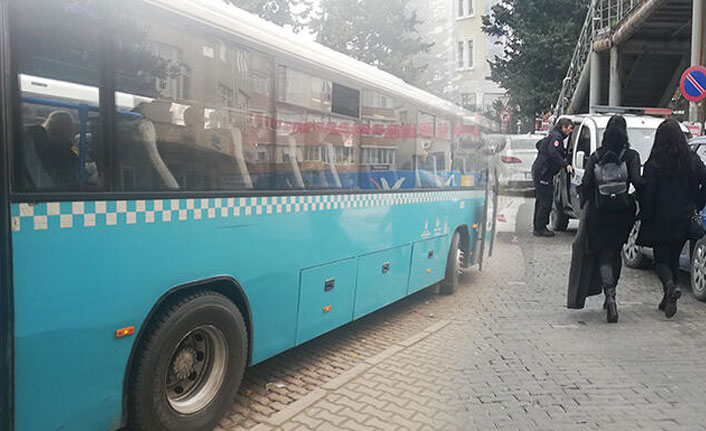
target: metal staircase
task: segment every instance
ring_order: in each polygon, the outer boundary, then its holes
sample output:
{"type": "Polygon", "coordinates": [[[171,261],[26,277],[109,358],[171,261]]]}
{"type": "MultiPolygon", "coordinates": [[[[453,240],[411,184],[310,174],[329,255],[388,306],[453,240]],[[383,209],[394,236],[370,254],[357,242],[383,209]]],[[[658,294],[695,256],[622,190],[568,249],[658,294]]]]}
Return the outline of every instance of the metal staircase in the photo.
{"type": "Polygon", "coordinates": [[[588,69],[591,54],[595,44],[609,39],[612,33],[618,28],[629,15],[644,3],[648,3],[653,0],[592,0],[566,76],[563,81],[561,92],[555,108],[555,114],[560,115],[566,112],[574,100],[577,92],[581,86],[588,85],[588,69]]]}

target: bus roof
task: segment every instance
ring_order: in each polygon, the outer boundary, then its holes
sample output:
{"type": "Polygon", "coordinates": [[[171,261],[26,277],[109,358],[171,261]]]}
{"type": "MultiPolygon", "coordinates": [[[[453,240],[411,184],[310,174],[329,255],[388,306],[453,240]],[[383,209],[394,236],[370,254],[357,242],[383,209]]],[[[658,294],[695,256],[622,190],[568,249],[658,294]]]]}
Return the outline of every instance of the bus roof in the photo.
{"type": "Polygon", "coordinates": [[[370,65],[363,63],[292,32],[220,0],[142,0],[146,2],[177,13],[188,18],[194,19],[286,56],[290,56],[318,67],[366,84],[374,88],[406,98],[440,111],[459,116],[469,115],[468,111],[448,101],[406,83],[401,79],[370,65]]]}

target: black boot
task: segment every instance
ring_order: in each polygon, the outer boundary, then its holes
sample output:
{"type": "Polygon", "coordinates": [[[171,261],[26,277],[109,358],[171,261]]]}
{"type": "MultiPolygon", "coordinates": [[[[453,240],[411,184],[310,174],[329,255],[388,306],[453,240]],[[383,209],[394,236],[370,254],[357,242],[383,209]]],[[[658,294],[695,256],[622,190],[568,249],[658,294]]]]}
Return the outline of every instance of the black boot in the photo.
{"type": "Polygon", "coordinates": [[[665,309],[665,315],[668,319],[673,317],[677,311],[677,301],[682,297],[682,291],[678,288],[674,282],[668,282],[667,285],[668,290],[666,294],[665,309]]]}
{"type": "Polygon", "coordinates": [[[616,290],[615,286],[604,286],[605,300],[604,306],[607,311],[607,323],[617,323],[619,318],[617,307],[616,296],[616,290]]]}
{"type": "Polygon", "coordinates": [[[669,288],[667,285],[663,285],[663,297],[661,301],[658,306],[658,310],[664,312],[665,310],[666,303],[667,299],[667,295],[669,288]]]}

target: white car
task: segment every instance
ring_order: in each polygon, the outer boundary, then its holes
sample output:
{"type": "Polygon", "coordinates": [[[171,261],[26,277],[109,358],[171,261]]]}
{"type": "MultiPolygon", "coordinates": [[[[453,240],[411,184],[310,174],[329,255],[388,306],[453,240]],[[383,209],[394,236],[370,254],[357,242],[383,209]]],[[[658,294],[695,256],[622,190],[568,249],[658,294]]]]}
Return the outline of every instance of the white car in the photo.
{"type": "Polygon", "coordinates": [[[534,190],[531,170],[538,153],[536,145],[544,136],[532,134],[525,134],[523,135],[493,135],[490,139],[497,141],[499,145],[497,149],[496,163],[499,185],[501,190],[509,192],[529,192],[534,190]]]}

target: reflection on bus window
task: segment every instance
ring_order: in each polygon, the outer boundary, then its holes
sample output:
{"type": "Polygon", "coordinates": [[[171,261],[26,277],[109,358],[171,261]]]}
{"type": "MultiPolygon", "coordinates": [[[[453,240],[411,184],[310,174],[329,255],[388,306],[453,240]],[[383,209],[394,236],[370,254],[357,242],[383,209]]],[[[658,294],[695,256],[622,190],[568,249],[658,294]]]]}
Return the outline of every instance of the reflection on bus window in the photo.
{"type": "Polygon", "coordinates": [[[141,1],[125,0],[110,26],[99,25],[107,21],[99,7],[107,3],[97,0],[28,0],[18,9],[19,0],[12,0],[15,51],[18,62],[22,129],[16,138],[14,179],[17,191],[97,191],[112,186],[112,191],[178,191],[317,190],[452,188],[470,184],[468,169],[480,170],[472,155],[463,154],[456,128],[463,123],[451,114],[375,90],[345,86],[323,73],[276,65],[271,57],[241,45],[225,32],[176,19],[164,20],[153,6],[141,1]],[[114,134],[110,153],[103,145],[101,134],[105,125],[99,107],[100,92],[99,63],[104,35],[113,42],[112,57],[115,86],[114,134]],[[54,34],[61,34],[69,40],[56,40],[54,34]],[[460,165],[452,159],[457,156],[465,159],[460,165]]]}
{"type": "Polygon", "coordinates": [[[329,189],[358,189],[358,179],[359,139],[360,125],[357,120],[360,95],[358,91],[287,67],[281,66],[278,70],[278,105],[277,144],[275,148],[275,166],[276,176],[275,187],[279,189],[302,189],[306,190],[329,189]]]}
{"type": "Polygon", "coordinates": [[[22,107],[19,120],[22,125],[15,144],[15,187],[17,191],[57,191],[98,190],[104,187],[103,147],[99,139],[100,113],[98,107],[98,62],[99,2],[88,0],[57,1],[23,0],[21,7],[18,1],[11,2],[13,16],[12,31],[13,54],[17,64],[19,94],[15,95],[22,107]],[[55,34],[63,34],[63,39],[56,39],[55,34]]]}
{"type": "Polygon", "coordinates": [[[128,15],[120,17],[117,35],[120,41],[117,57],[132,61],[117,61],[116,81],[119,92],[138,96],[145,100],[133,109],[143,119],[119,118],[119,176],[118,187],[124,190],[182,190],[205,191],[268,189],[272,187],[273,148],[272,99],[272,59],[241,47],[214,31],[186,26],[175,20],[164,20],[148,7],[129,0],[128,15]]]}
{"type": "Polygon", "coordinates": [[[413,131],[415,127],[414,120],[414,108],[410,105],[402,102],[393,97],[372,90],[363,90],[362,109],[360,177],[361,189],[392,190],[414,188],[416,182],[414,178],[412,156],[414,152],[415,139],[413,131]]]}

